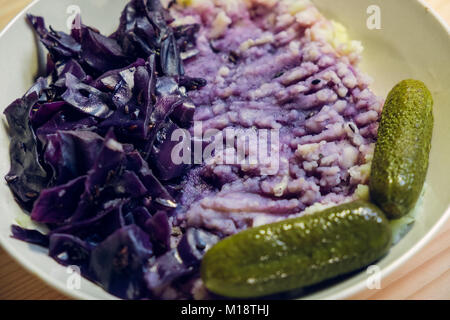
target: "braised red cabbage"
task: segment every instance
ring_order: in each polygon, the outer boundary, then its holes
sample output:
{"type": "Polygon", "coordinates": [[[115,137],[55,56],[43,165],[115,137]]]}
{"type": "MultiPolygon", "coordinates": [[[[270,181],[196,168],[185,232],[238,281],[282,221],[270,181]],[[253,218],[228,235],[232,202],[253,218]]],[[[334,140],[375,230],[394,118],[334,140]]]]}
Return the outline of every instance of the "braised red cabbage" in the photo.
{"type": "Polygon", "coordinates": [[[23,205],[25,208],[29,208],[32,203],[38,196],[41,190],[47,186],[49,175],[39,160],[39,156],[38,143],[30,122],[30,113],[33,106],[38,100],[38,95],[34,92],[14,102],[4,111],[9,125],[9,133],[11,138],[10,145],[11,169],[5,178],[19,203],[23,205]]]}
{"type": "Polygon", "coordinates": [[[91,253],[93,246],[82,240],[72,235],[68,234],[61,234],[55,233],[50,235],[49,240],[49,256],[56,260],[59,263],[66,266],[75,266],[79,267],[82,274],[89,277],[89,265],[90,261],[91,253]]]}
{"type": "Polygon", "coordinates": [[[130,299],[136,299],[145,297],[147,290],[143,277],[148,267],[148,259],[153,256],[152,245],[147,234],[135,225],[130,225],[119,229],[92,250],[89,267],[92,275],[107,291],[121,298],[130,299]]]}
{"type": "Polygon", "coordinates": [[[49,237],[36,230],[33,230],[25,229],[19,226],[15,225],[14,224],[11,228],[12,233],[12,237],[19,240],[25,241],[29,243],[39,245],[44,247],[48,247],[49,243],[49,237]]]}

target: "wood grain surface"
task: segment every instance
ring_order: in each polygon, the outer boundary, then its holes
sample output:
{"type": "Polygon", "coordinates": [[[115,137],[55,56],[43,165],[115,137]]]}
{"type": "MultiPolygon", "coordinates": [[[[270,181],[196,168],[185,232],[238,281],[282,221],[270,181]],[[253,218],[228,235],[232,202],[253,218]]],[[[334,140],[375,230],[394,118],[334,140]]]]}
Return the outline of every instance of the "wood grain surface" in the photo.
{"type": "MultiPolygon", "coordinates": [[[[412,258],[401,268],[382,282],[382,290],[368,290],[353,297],[353,299],[441,299],[450,300],[450,221],[433,240],[430,244],[412,258]]],[[[27,299],[31,300],[52,299],[68,299],[25,270],[0,248],[0,299],[27,299]]],[[[0,30],[4,28],[10,20],[26,6],[32,0],[0,0],[0,30]]],[[[450,25],[450,0],[426,0],[431,5],[450,25]]]]}

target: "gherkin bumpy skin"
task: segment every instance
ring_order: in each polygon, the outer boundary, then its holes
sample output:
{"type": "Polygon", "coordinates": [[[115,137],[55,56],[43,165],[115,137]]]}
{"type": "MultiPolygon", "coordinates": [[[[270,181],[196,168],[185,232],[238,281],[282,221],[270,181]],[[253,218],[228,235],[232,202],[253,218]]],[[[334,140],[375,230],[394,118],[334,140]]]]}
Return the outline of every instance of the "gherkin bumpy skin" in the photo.
{"type": "Polygon", "coordinates": [[[331,278],[357,270],[368,265],[385,255],[389,249],[392,235],[389,223],[382,211],[373,204],[363,201],[355,201],[312,214],[246,230],[223,240],[208,251],[202,260],[201,274],[204,284],[210,291],[223,296],[235,298],[260,297],[291,290],[315,284],[331,278]]]}
{"type": "Polygon", "coordinates": [[[425,84],[416,80],[404,80],[395,86],[388,95],[383,111],[373,160],[369,187],[371,200],[381,208],[390,219],[397,219],[407,214],[415,205],[422,191],[428,168],[433,126],[433,98],[425,84]]]}

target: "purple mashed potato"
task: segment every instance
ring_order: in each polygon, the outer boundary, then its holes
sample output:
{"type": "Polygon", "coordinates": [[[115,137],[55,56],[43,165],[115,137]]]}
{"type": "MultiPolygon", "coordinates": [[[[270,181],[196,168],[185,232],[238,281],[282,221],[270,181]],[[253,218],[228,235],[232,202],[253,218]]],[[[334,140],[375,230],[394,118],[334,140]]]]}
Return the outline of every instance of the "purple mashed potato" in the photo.
{"type": "Polygon", "coordinates": [[[275,175],[263,175],[259,166],[250,168],[245,165],[217,164],[213,160],[190,172],[181,201],[183,205],[178,215],[178,222],[184,227],[201,227],[226,237],[247,228],[302,215],[305,209],[315,204],[329,205],[343,203],[359,196],[354,193],[358,186],[367,184],[369,166],[376,138],[382,103],[370,90],[368,78],[359,72],[356,67],[360,56],[358,52],[335,46],[321,37],[320,30],[334,26],[322,17],[315,7],[309,4],[294,16],[288,13],[290,7],[284,2],[270,1],[226,2],[194,1],[193,6],[172,13],[180,21],[192,21],[201,25],[197,40],[198,55],[185,61],[185,69],[188,76],[205,78],[209,84],[189,95],[197,107],[194,120],[202,122],[203,130],[233,128],[280,129],[279,168],[275,175]]]}

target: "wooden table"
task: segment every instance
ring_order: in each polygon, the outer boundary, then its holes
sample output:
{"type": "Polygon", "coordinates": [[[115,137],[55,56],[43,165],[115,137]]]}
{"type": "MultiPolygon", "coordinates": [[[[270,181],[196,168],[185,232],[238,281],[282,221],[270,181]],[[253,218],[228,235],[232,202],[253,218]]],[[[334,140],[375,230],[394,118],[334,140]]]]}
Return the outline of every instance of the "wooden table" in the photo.
{"type": "MultiPolygon", "coordinates": [[[[450,221],[430,244],[405,264],[401,269],[383,281],[383,289],[363,292],[352,298],[357,299],[450,299],[450,221]]],[[[63,295],[56,291],[37,278],[27,272],[0,248],[0,299],[68,299],[63,295]]],[[[19,12],[32,0],[0,0],[0,30],[19,12]]],[[[450,25],[450,0],[427,0],[441,15],[450,25]]]]}

